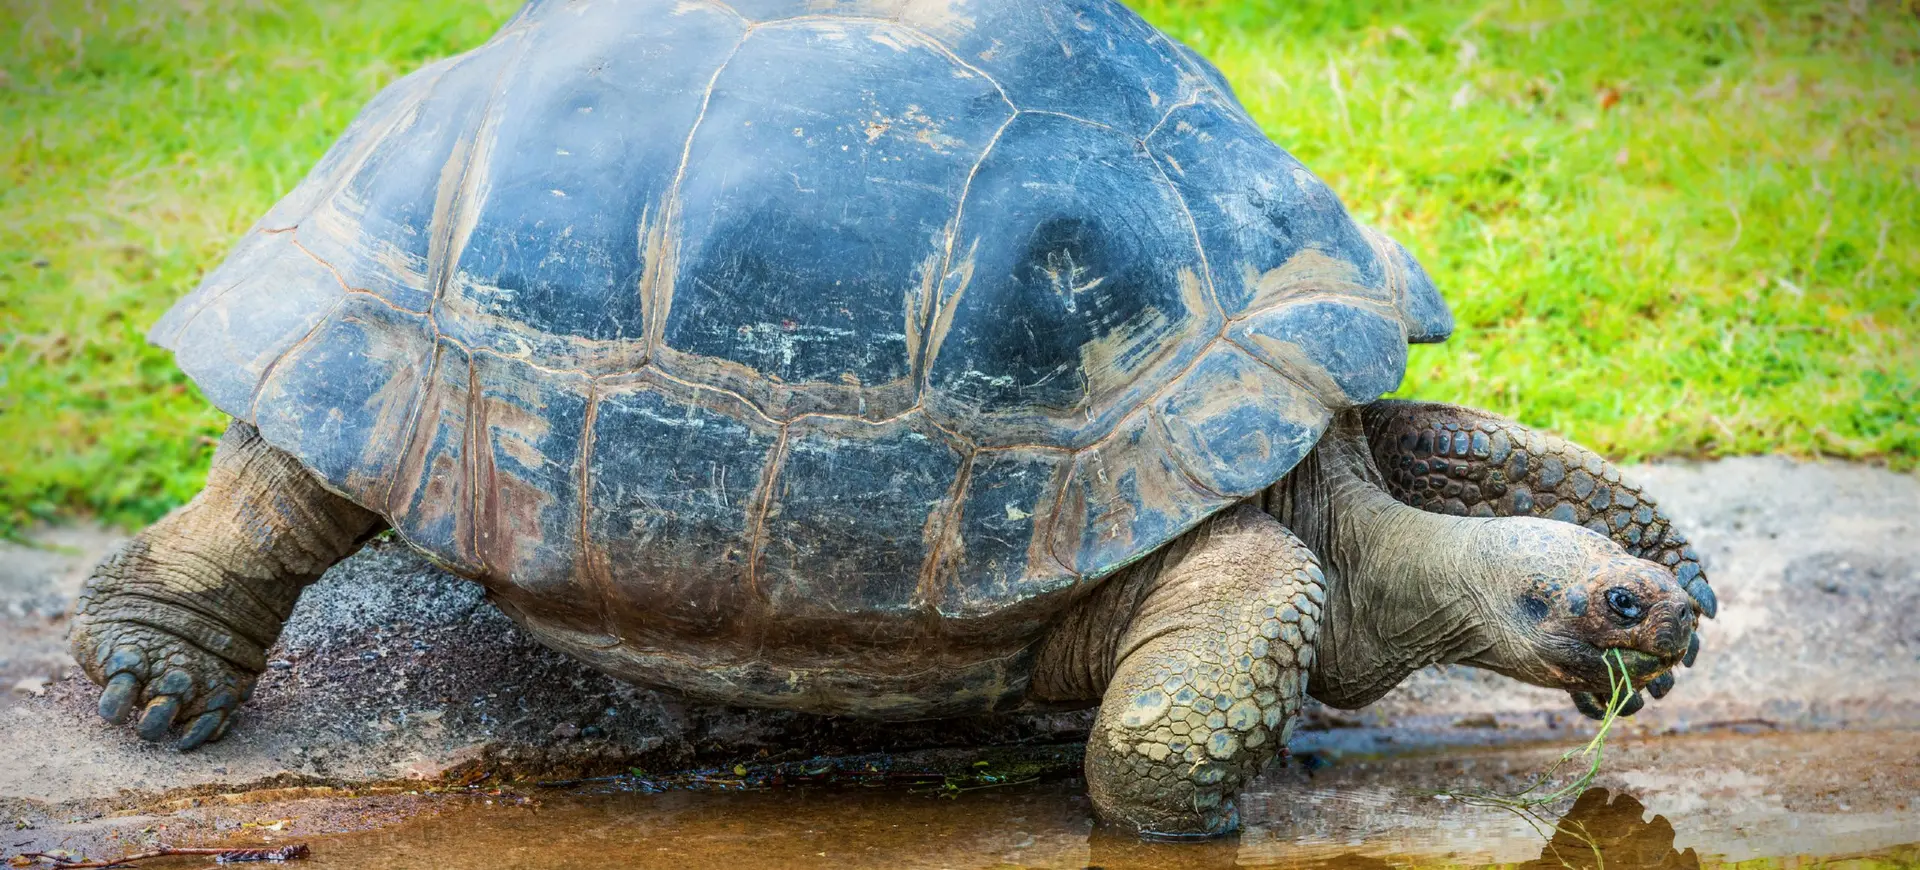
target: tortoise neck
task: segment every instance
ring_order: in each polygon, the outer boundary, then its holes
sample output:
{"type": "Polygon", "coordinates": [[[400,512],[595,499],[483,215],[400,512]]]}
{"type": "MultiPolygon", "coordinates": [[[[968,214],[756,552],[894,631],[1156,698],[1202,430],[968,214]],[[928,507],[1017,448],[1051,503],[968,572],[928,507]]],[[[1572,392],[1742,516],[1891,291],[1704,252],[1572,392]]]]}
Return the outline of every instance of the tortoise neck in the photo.
{"type": "Polygon", "coordinates": [[[1320,557],[1327,576],[1328,600],[1317,641],[1318,657],[1309,679],[1310,694],[1330,706],[1349,710],[1376,700],[1414,671],[1431,664],[1471,660],[1494,645],[1496,624],[1479,589],[1485,581],[1476,534],[1486,520],[1429,513],[1395,500],[1381,485],[1356,420],[1344,413],[1291,475],[1265,492],[1265,508],[1298,536],[1320,557]]]}

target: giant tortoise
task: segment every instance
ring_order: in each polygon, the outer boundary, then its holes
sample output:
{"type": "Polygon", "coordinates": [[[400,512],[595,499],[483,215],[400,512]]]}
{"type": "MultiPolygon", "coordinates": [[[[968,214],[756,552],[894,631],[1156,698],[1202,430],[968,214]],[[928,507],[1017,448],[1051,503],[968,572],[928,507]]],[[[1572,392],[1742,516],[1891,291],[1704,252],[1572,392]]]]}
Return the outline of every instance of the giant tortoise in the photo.
{"type": "Polygon", "coordinates": [[[1151,836],[1208,835],[1234,827],[1236,792],[1286,744],[1306,696],[1341,708],[1364,705],[1425,664],[1459,661],[1572,693],[1589,713],[1611,682],[1602,655],[1617,650],[1635,685],[1663,693],[1715,604],[1690,548],[1650,498],[1594,453],[1495,416],[1452,406],[1376,401],[1401,383],[1410,342],[1443,341],[1453,321],[1428,276],[1400,244],[1354,221],[1323,183],[1261,132],[1212,65],[1109,0],[535,0],[483,47],[408,74],[375,97],[314,169],[152,333],[231,422],[201,493],[99,565],[78,606],[72,645],[109,719],[188,749],[225,733],[303,588],[384,528],[466,579],[543,642],[621,678],[713,702],[895,720],[1101,704],[1086,753],[1087,787],[1101,817],[1151,836]]]}

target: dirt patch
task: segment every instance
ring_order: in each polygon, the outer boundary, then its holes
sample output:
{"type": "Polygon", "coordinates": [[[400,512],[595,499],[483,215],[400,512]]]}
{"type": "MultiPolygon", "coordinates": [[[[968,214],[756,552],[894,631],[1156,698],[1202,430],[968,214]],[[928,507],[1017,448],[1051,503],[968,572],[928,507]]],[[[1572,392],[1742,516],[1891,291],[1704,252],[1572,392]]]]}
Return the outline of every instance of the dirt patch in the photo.
{"type": "Polygon", "coordinates": [[[48,688],[76,670],[67,648],[67,611],[92,565],[124,538],[119,533],[89,525],[42,530],[31,547],[0,540],[0,711],[24,699],[41,696],[48,688]]]}

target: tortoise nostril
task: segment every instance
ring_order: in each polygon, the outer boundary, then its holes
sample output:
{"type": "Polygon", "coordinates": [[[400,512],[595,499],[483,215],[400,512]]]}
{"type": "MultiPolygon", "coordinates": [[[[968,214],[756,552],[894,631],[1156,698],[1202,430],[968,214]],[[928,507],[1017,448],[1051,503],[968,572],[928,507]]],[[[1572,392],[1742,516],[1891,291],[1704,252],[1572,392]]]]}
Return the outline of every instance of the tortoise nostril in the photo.
{"type": "Polygon", "coordinates": [[[1661,658],[1670,662],[1676,661],[1685,654],[1693,634],[1693,619],[1689,611],[1683,608],[1677,608],[1665,618],[1659,619],[1652,640],[1661,658]]]}

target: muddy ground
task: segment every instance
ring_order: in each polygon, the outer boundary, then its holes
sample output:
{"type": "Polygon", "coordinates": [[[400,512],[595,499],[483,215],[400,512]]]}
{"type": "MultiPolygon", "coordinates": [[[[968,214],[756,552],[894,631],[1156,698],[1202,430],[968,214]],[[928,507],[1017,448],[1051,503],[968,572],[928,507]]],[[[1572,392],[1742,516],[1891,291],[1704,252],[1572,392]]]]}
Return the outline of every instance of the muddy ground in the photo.
{"type": "MultiPolygon", "coordinates": [[[[406,791],[439,786],[561,779],[639,768],[658,774],[706,765],[947,747],[959,751],[914,757],[929,766],[966,765],[974,745],[1072,742],[1086,726],[1082,714],[1010,717],[928,725],[876,725],[799,715],[703,707],[619,683],[536,645],[484,601],[477,587],[444,576],[399,544],[375,544],[307,591],[251,704],[225,741],[188,755],[144,744],[92,715],[97,690],[75,674],[64,648],[64,611],[86,570],[116,540],[100,530],[69,528],[42,533],[37,549],[0,543],[0,690],[0,817],[19,829],[0,852],[155,835],[190,839],[234,831],[266,812],[313,818],[311,830],[342,830],[423,809],[406,791]],[[329,799],[348,792],[388,796],[347,805],[329,799]]],[[[1697,541],[1721,600],[1721,617],[1705,626],[1705,652],[1673,693],[1623,725],[1626,736],[1789,731],[1901,732],[1907,748],[1920,724],[1920,478],[1859,466],[1749,457],[1706,464],[1670,463],[1633,469],[1697,541]]],[[[1504,744],[1544,738],[1565,743],[1588,728],[1563,696],[1461,669],[1433,669],[1361,712],[1318,711],[1293,748],[1352,777],[1359,759],[1454,744],[1504,744]]],[[[1248,814],[1282,811],[1251,800],[1248,814]]]]}

